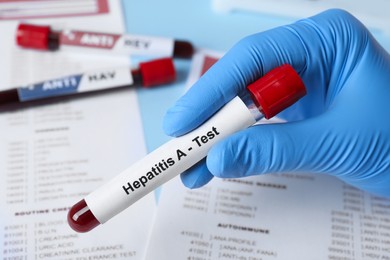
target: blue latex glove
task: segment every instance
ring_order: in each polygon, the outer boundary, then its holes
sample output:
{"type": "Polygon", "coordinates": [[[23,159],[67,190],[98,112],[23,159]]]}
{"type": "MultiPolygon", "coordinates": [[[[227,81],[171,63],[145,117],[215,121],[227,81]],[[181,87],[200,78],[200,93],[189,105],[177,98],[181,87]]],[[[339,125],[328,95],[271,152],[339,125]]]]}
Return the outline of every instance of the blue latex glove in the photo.
{"type": "Polygon", "coordinates": [[[214,176],[225,178],[239,177],[276,172],[303,172],[324,173],[336,176],[347,183],[376,194],[390,196],[390,94],[390,56],[374,39],[363,25],[351,15],[341,10],[330,10],[308,19],[301,20],[296,23],[246,37],[237,44],[200,79],[167,113],[164,120],[164,129],[168,135],[178,136],[194,129],[202,123],[249,84],[273,68],[285,63],[291,64],[301,76],[307,88],[308,94],[297,103],[279,115],[290,123],[254,126],[237,133],[215,145],[208,154],[207,159],[197,164],[182,175],[182,180],[186,186],[191,188],[202,186],[214,176]]]}

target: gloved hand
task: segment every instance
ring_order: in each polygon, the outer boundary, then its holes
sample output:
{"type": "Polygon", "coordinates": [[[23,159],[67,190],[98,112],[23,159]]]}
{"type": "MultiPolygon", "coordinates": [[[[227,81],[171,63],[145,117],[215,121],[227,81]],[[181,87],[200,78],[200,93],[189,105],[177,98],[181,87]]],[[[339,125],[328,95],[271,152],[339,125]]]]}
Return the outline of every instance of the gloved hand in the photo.
{"type": "Polygon", "coordinates": [[[202,186],[214,176],[228,178],[278,172],[303,172],[324,173],[336,176],[347,183],[376,194],[390,196],[390,94],[390,56],[373,38],[364,26],[354,17],[342,10],[329,10],[313,17],[301,20],[293,24],[281,27],[247,37],[240,41],[205,74],[167,113],[164,119],[164,130],[168,135],[179,136],[196,128],[249,84],[273,68],[286,63],[291,64],[301,76],[307,89],[307,95],[302,99],[279,115],[289,122],[284,124],[258,125],[239,132],[213,146],[206,159],[182,174],[182,181],[190,188],[202,186]]]}

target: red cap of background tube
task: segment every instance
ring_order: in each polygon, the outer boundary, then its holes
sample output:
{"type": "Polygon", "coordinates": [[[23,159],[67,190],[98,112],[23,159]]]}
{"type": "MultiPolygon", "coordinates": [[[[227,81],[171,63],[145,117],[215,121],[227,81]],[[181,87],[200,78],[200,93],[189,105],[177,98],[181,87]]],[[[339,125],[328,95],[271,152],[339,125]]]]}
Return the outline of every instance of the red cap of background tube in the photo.
{"type": "Polygon", "coordinates": [[[46,50],[48,49],[49,35],[51,31],[51,30],[50,26],[43,26],[24,24],[20,24],[17,29],[16,41],[19,46],[27,48],[46,50]]]}
{"type": "Polygon", "coordinates": [[[272,70],[256,81],[248,86],[247,88],[251,95],[253,100],[263,113],[266,119],[271,118],[286,108],[290,106],[306,94],[306,89],[302,80],[295,70],[289,64],[285,64],[272,70]]]}
{"type": "Polygon", "coordinates": [[[176,73],[173,62],[172,58],[163,58],[147,62],[143,62],[139,64],[139,69],[142,76],[143,86],[146,87],[150,87],[156,85],[160,85],[170,83],[176,79],[176,73]]]}

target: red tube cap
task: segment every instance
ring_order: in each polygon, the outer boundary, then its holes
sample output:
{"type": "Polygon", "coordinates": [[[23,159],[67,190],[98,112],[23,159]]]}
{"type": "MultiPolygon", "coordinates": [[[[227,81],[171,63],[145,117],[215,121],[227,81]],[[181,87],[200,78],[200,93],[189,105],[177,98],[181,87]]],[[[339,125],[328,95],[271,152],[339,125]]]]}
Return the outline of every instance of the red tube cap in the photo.
{"type": "Polygon", "coordinates": [[[285,64],[272,70],[256,81],[248,86],[247,88],[251,95],[254,102],[261,110],[266,118],[269,119],[273,117],[280,112],[293,104],[306,94],[306,89],[302,80],[295,70],[289,64],[285,64]]]}
{"type": "Polygon", "coordinates": [[[72,207],[68,213],[67,219],[69,224],[72,229],[78,232],[87,232],[91,230],[97,226],[101,224],[100,223],[93,214],[89,208],[85,200],[81,200],[76,204],[72,207]]]}
{"type": "Polygon", "coordinates": [[[21,46],[21,47],[37,49],[46,50],[48,49],[49,37],[51,30],[50,26],[44,26],[24,24],[20,24],[17,29],[16,38],[17,45],[21,46]]]}
{"type": "Polygon", "coordinates": [[[143,86],[148,87],[170,83],[176,79],[176,73],[172,58],[163,58],[147,62],[143,62],[139,64],[139,69],[142,76],[143,86]]]}

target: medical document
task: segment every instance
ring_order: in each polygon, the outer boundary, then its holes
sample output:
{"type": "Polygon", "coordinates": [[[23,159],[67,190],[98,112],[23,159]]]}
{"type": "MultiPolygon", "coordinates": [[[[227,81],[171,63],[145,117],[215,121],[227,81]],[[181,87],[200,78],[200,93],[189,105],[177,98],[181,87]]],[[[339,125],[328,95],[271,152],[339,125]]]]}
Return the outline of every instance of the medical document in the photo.
{"type": "MultiPolygon", "coordinates": [[[[163,186],[150,242],[148,246],[146,259],[151,260],[157,259],[161,260],[176,259],[199,260],[233,259],[248,260],[280,260],[291,259],[310,260],[341,259],[345,260],[362,259],[390,259],[390,199],[373,196],[346,184],[331,176],[307,173],[287,173],[232,179],[214,179],[204,187],[192,190],[185,188],[178,177],[163,186]]],[[[198,62],[192,68],[202,72],[204,66],[208,67],[219,57],[204,54],[202,59],[197,58],[198,62]]]]}
{"type": "Polygon", "coordinates": [[[29,109],[0,113],[0,129],[4,129],[0,139],[0,172],[2,176],[0,184],[0,259],[109,259],[142,259],[154,212],[155,204],[153,194],[144,198],[120,215],[89,233],[77,233],[68,226],[67,215],[69,208],[89,193],[115,176],[130,165],[145,155],[146,151],[135,92],[131,90],[123,90],[92,97],[70,100],[29,109]]]}
{"type": "MultiPolygon", "coordinates": [[[[0,259],[8,260],[13,259],[144,259],[145,249],[156,205],[153,194],[145,197],[123,213],[88,233],[77,233],[68,226],[67,215],[69,208],[82,199],[89,193],[105,183],[146,154],[143,132],[135,89],[121,89],[82,97],[68,97],[19,109],[0,109],[0,259]]],[[[15,31],[18,21],[8,20],[0,23],[1,36],[0,85],[1,90],[21,85],[95,69],[130,66],[129,57],[113,57],[95,56],[83,53],[49,52],[21,49],[14,42],[15,31]]],[[[92,29],[124,31],[120,1],[98,0],[108,5],[108,12],[96,15],[34,19],[27,21],[31,22],[78,29],[92,29]]]]}
{"type": "Polygon", "coordinates": [[[344,184],[332,177],[310,174],[286,174],[261,176],[239,179],[215,179],[201,189],[189,190],[185,188],[178,177],[163,187],[160,198],[158,211],[149,246],[147,259],[194,259],[204,260],[227,259],[267,260],[282,259],[300,259],[304,260],[319,259],[390,259],[390,200],[370,195],[344,184]]]}

